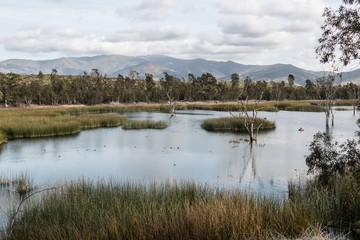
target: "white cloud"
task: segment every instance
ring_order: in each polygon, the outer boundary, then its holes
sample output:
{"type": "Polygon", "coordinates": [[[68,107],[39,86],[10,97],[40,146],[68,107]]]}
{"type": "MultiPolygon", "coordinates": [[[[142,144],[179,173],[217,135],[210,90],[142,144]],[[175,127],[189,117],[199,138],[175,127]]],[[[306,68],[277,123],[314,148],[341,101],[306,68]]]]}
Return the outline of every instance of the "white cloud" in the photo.
{"type": "Polygon", "coordinates": [[[92,54],[128,54],[135,55],[142,54],[146,55],[151,54],[168,54],[168,49],[172,49],[174,54],[177,50],[187,45],[185,38],[187,35],[187,28],[182,25],[159,27],[161,28],[141,28],[121,31],[114,34],[110,34],[106,37],[98,36],[68,29],[57,31],[48,26],[38,25],[28,25],[21,28],[14,34],[1,37],[1,41],[7,50],[14,51],[32,53],[55,53],[62,52],[68,55],[81,54],[87,55],[92,54]]]}
{"type": "Polygon", "coordinates": [[[117,9],[116,11],[120,17],[127,18],[138,21],[158,21],[165,20],[168,16],[168,10],[179,4],[180,0],[142,0],[140,4],[130,7],[122,7],[117,9]]]}
{"type": "Polygon", "coordinates": [[[194,58],[205,58],[213,60],[231,60],[246,64],[271,64],[276,62],[291,63],[295,65],[301,65],[311,69],[320,68],[313,52],[321,33],[322,14],[325,0],[240,0],[200,0],[196,1],[186,0],[125,0],[121,1],[111,0],[78,0],[72,1],[36,0],[32,2],[18,0],[4,3],[0,8],[0,12],[4,12],[2,22],[2,33],[0,37],[0,56],[14,56],[50,58],[61,56],[75,56],[101,54],[145,55],[154,54],[162,54],[175,57],[194,58]]]}
{"type": "Polygon", "coordinates": [[[181,24],[172,26],[156,27],[152,26],[148,27],[140,27],[129,29],[119,31],[113,34],[110,34],[105,37],[105,41],[112,42],[137,41],[142,41],[146,42],[155,41],[164,41],[177,39],[181,39],[185,38],[188,34],[188,30],[186,26],[181,24]]]}

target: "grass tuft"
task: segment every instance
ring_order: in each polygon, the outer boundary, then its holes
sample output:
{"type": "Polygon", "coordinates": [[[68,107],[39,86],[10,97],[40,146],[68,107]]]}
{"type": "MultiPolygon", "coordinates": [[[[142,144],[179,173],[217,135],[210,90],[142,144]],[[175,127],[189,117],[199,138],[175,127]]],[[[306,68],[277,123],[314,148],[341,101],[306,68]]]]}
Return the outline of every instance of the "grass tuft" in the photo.
{"type": "MultiPolygon", "coordinates": [[[[223,117],[221,118],[216,118],[205,120],[201,125],[202,128],[209,131],[226,131],[241,132],[245,132],[247,131],[244,125],[245,118],[241,117],[223,117]]],[[[257,119],[254,125],[254,129],[258,129],[257,128],[261,123],[260,129],[258,130],[263,130],[274,129],[275,127],[275,123],[271,121],[261,118],[257,118],[257,119]]]]}
{"type": "Polygon", "coordinates": [[[163,121],[159,121],[143,120],[136,120],[132,121],[128,121],[124,123],[122,127],[124,130],[141,129],[163,129],[167,128],[167,123],[163,121]]]}

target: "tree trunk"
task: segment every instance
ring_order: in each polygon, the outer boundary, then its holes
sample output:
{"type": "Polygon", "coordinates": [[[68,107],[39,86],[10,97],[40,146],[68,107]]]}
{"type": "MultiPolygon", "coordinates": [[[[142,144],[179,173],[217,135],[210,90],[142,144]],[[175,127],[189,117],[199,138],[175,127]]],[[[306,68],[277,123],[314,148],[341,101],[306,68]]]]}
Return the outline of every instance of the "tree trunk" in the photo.
{"type": "Polygon", "coordinates": [[[328,110],[324,113],[326,114],[326,127],[329,127],[330,114],[328,110]]]}
{"type": "Polygon", "coordinates": [[[253,143],[251,142],[256,141],[256,139],[254,135],[254,123],[251,123],[250,132],[250,142],[253,143]]]}
{"type": "Polygon", "coordinates": [[[355,117],[356,111],[356,104],[353,104],[353,114],[355,117]]]}

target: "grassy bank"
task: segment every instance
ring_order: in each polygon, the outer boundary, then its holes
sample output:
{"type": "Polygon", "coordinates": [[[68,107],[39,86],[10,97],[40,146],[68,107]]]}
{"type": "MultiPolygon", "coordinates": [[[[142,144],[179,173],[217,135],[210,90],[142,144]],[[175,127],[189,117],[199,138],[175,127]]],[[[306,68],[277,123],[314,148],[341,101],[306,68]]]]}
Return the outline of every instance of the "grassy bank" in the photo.
{"type": "Polygon", "coordinates": [[[131,120],[127,121],[122,125],[122,128],[125,130],[144,129],[163,129],[167,128],[167,123],[163,121],[159,121],[143,120],[136,120],[130,121],[131,120]]]}
{"type": "MultiPolygon", "coordinates": [[[[118,183],[113,181],[87,182],[83,180],[69,183],[60,190],[49,192],[44,195],[41,201],[31,203],[25,207],[20,217],[15,220],[12,239],[265,239],[294,238],[321,234],[320,231],[335,228],[345,230],[354,229],[360,208],[357,200],[359,196],[359,183],[350,178],[338,179],[339,186],[330,189],[315,185],[313,181],[291,183],[289,187],[289,198],[283,199],[253,195],[238,191],[229,191],[192,183],[170,183],[149,186],[127,183],[118,183]],[[355,184],[356,189],[351,188],[355,184]]],[[[8,238],[4,232],[3,239],[8,238]]]]}
{"type": "MultiPolygon", "coordinates": [[[[205,120],[201,125],[202,128],[209,131],[226,131],[241,132],[245,132],[247,131],[244,125],[245,119],[244,117],[223,117],[221,118],[216,118],[205,120]]],[[[273,129],[275,128],[275,123],[271,121],[261,118],[257,118],[254,125],[254,129],[257,129],[259,125],[260,127],[259,131],[260,130],[264,130],[273,129]]]]}
{"type": "Polygon", "coordinates": [[[61,108],[22,109],[0,109],[0,139],[7,140],[21,138],[32,138],[37,137],[58,136],[78,133],[82,130],[91,128],[120,126],[126,119],[127,117],[116,114],[85,114],[71,115],[67,113],[66,109],[61,108]]]}
{"type": "MultiPolygon", "coordinates": [[[[354,178],[349,176],[339,178],[329,187],[323,187],[314,180],[306,180],[294,181],[289,184],[289,198],[279,198],[254,195],[236,190],[232,191],[190,182],[155,184],[148,186],[126,182],[106,181],[87,181],[81,180],[67,183],[61,189],[45,192],[41,200],[28,202],[14,224],[12,239],[279,239],[318,236],[335,229],[343,231],[357,230],[356,222],[360,219],[360,183],[354,178]]],[[[3,233],[2,239],[8,239],[10,229],[3,233]]]]}
{"type": "Polygon", "coordinates": [[[12,239],[261,239],[281,237],[294,237],[301,236],[315,224],[311,219],[312,213],[300,205],[294,204],[287,200],[279,200],[251,195],[239,192],[231,192],[191,183],[153,185],[149,187],[127,183],[121,184],[112,181],[108,182],[92,183],[81,181],[67,184],[63,189],[46,194],[40,202],[30,204],[16,221],[14,226],[12,239]]]}

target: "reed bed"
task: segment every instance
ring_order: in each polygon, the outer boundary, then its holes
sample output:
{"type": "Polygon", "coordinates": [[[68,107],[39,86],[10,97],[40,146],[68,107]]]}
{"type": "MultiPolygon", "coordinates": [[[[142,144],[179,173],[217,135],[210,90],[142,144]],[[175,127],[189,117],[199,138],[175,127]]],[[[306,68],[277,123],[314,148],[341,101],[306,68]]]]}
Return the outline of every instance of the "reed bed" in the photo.
{"type": "Polygon", "coordinates": [[[7,139],[6,134],[4,134],[1,130],[0,132],[0,145],[4,143],[7,143],[7,139]]]}
{"type": "Polygon", "coordinates": [[[124,130],[145,129],[163,129],[167,128],[167,124],[165,121],[161,121],[143,120],[134,120],[130,121],[126,121],[122,126],[122,127],[124,130]]]}
{"type": "Polygon", "coordinates": [[[318,182],[316,178],[304,180],[294,180],[289,183],[289,199],[297,204],[301,204],[312,212],[321,225],[336,229],[341,229],[346,231],[354,230],[358,230],[360,235],[360,200],[360,181],[350,173],[343,176],[339,176],[332,179],[328,186],[323,186],[318,182]]]}
{"type": "Polygon", "coordinates": [[[46,108],[42,109],[2,109],[0,112],[0,134],[0,139],[8,139],[6,140],[21,138],[27,138],[42,137],[66,135],[79,133],[82,130],[91,128],[120,126],[127,118],[124,116],[116,114],[88,114],[72,115],[68,114],[64,108],[46,108]]]}
{"type": "Polygon", "coordinates": [[[66,113],[69,114],[74,115],[88,113],[94,113],[98,114],[107,113],[114,113],[135,112],[169,112],[170,110],[170,106],[162,104],[135,104],[133,105],[114,106],[104,105],[100,105],[84,107],[78,107],[70,108],[66,109],[66,113]]]}
{"type": "MultiPolygon", "coordinates": [[[[175,239],[272,239],[281,237],[288,238],[293,238],[301,236],[316,224],[313,217],[313,213],[301,205],[288,200],[253,195],[237,191],[233,192],[189,182],[177,183],[166,183],[149,186],[129,183],[120,183],[113,181],[106,181],[90,182],[82,180],[76,182],[70,182],[64,188],[44,194],[40,201],[35,201],[24,207],[22,214],[17,218],[14,224],[12,239],[175,239]]],[[[7,239],[6,232],[2,239],[7,239]]]]}
{"type": "Polygon", "coordinates": [[[21,173],[15,176],[7,176],[2,174],[0,177],[0,191],[3,190],[11,191],[11,192],[20,194],[20,196],[23,196],[29,193],[35,189],[35,187],[33,183],[33,179],[31,177],[28,173],[21,173]]]}
{"type": "MultiPolygon", "coordinates": [[[[247,132],[247,130],[244,124],[245,122],[245,117],[224,117],[220,118],[206,119],[201,125],[202,128],[209,131],[222,131],[243,132],[247,132]]],[[[254,128],[255,130],[260,126],[259,130],[267,130],[274,129],[275,127],[275,123],[271,121],[261,118],[257,118],[254,124],[254,128]]],[[[249,124],[249,120],[248,119],[247,124],[249,124]]]]}

